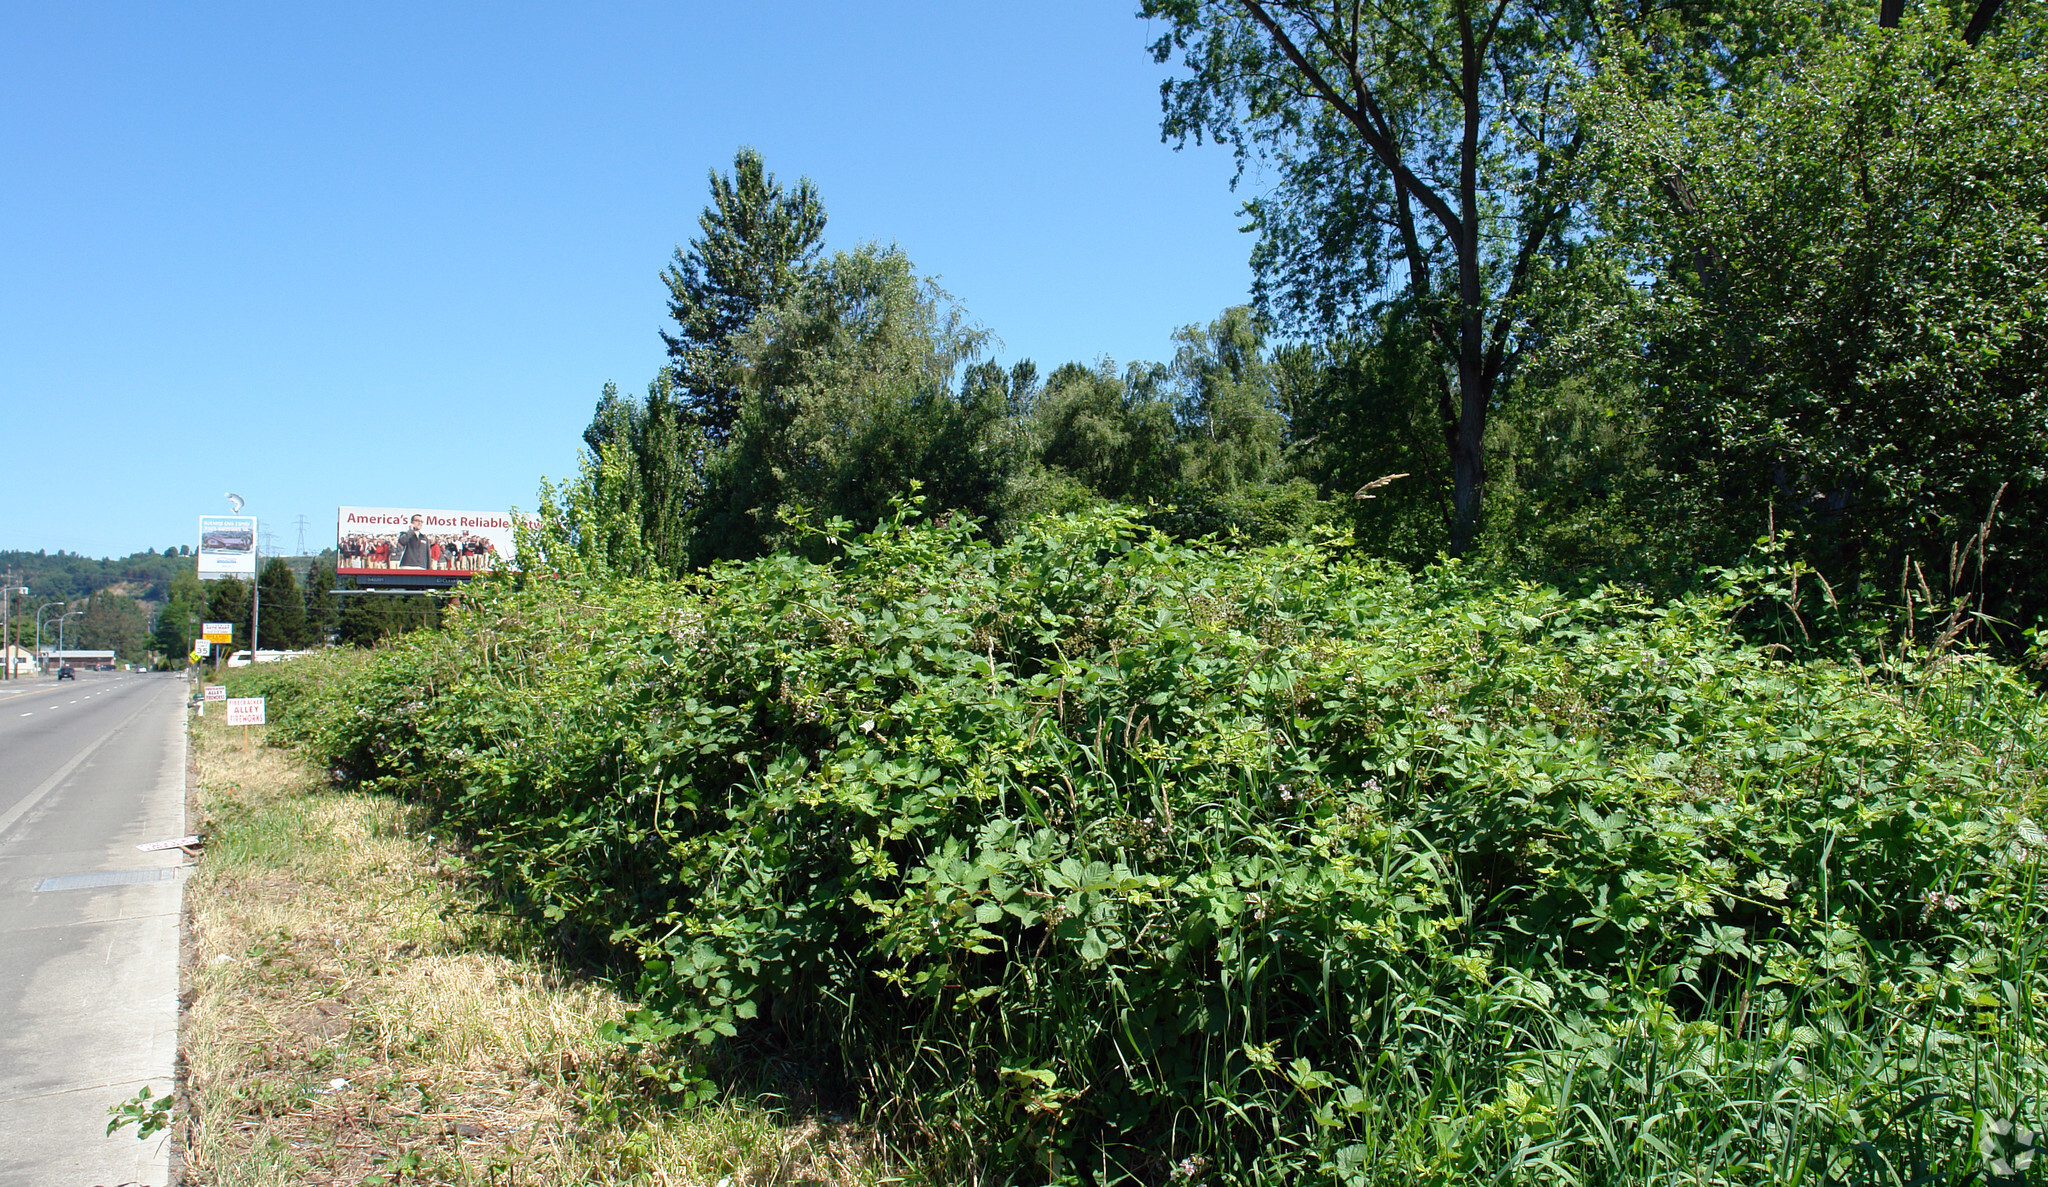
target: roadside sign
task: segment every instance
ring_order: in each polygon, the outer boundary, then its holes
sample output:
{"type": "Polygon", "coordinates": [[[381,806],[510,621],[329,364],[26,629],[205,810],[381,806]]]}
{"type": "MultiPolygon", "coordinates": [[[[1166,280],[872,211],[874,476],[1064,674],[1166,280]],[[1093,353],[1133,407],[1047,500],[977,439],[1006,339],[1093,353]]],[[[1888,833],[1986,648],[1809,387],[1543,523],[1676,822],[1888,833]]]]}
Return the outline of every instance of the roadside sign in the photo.
{"type": "Polygon", "coordinates": [[[265,697],[253,697],[251,698],[229,698],[224,701],[227,712],[227,725],[266,725],[265,704],[265,697]]]}
{"type": "Polygon", "coordinates": [[[208,622],[203,624],[202,637],[208,643],[228,644],[232,643],[233,633],[233,623],[208,622]]]}
{"type": "Polygon", "coordinates": [[[209,684],[204,686],[203,699],[210,702],[227,700],[225,685],[209,684]]]}

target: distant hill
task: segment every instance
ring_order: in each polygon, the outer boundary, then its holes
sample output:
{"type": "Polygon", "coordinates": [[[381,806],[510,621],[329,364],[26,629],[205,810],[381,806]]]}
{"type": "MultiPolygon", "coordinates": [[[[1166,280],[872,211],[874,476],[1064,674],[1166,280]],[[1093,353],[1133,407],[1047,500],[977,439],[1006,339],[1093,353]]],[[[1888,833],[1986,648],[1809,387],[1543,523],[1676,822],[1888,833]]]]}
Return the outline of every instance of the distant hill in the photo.
{"type": "Polygon", "coordinates": [[[167,597],[170,581],[178,571],[191,571],[196,563],[188,549],[183,555],[142,551],[121,559],[96,558],[60,551],[53,553],[14,550],[0,551],[0,579],[13,573],[16,585],[27,585],[36,601],[80,599],[105,589],[143,602],[160,603],[167,597]]]}

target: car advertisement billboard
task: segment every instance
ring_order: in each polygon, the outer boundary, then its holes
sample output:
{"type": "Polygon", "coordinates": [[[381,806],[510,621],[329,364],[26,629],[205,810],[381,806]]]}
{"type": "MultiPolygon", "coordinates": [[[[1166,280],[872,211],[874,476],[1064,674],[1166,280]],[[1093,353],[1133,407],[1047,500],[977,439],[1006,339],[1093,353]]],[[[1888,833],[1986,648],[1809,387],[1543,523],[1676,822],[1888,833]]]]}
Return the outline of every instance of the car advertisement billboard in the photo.
{"type": "Polygon", "coordinates": [[[197,572],[201,579],[237,577],[253,581],[256,576],[256,556],[257,518],[252,516],[199,516],[199,546],[197,552],[197,572]]]}
{"type": "Polygon", "coordinates": [[[338,576],[375,577],[413,576],[439,579],[462,578],[512,563],[515,552],[513,521],[507,513],[431,509],[345,506],[339,509],[336,572],[338,576]]]}

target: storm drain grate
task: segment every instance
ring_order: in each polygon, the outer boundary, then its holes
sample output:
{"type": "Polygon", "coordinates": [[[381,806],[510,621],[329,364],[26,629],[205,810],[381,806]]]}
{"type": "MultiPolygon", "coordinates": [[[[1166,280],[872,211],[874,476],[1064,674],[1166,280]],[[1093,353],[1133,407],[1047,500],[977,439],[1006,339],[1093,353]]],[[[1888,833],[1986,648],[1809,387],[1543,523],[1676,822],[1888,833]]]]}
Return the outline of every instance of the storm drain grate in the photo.
{"type": "Polygon", "coordinates": [[[122,885],[153,883],[175,880],[179,874],[176,866],[151,869],[116,871],[68,875],[43,878],[32,888],[37,892],[83,889],[122,885]]]}

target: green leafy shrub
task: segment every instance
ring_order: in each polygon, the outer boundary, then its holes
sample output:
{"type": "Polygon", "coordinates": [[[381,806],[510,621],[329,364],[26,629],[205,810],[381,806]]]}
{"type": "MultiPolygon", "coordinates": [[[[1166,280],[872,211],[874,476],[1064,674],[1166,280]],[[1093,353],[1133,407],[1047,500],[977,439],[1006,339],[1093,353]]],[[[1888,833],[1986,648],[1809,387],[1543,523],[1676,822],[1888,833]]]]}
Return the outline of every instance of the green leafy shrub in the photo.
{"type": "Polygon", "coordinates": [[[1418,576],[1302,543],[1238,551],[1176,543],[1107,511],[1041,522],[998,547],[963,523],[894,521],[856,541],[824,536],[829,562],[777,554],[680,584],[541,577],[479,589],[447,623],[357,659],[302,660],[271,676],[278,726],[344,775],[435,802],[514,901],[590,951],[637,959],[645,1004],[712,1052],[736,1060],[780,1044],[825,1055],[885,1120],[1010,1181],[1532,1183],[1951,1181],[1979,1173],[1985,1127],[2029,1112],[2041,1082],[2036,911],[2043,718],[2035,691],[2006,669],[1965,655],[1889,677],[1755,647],[1733,625],[1749,596],[1737,591],[1661,604],[1613,587],[1582,596],[1479,580],[1452,565],[1418,576]]]}

